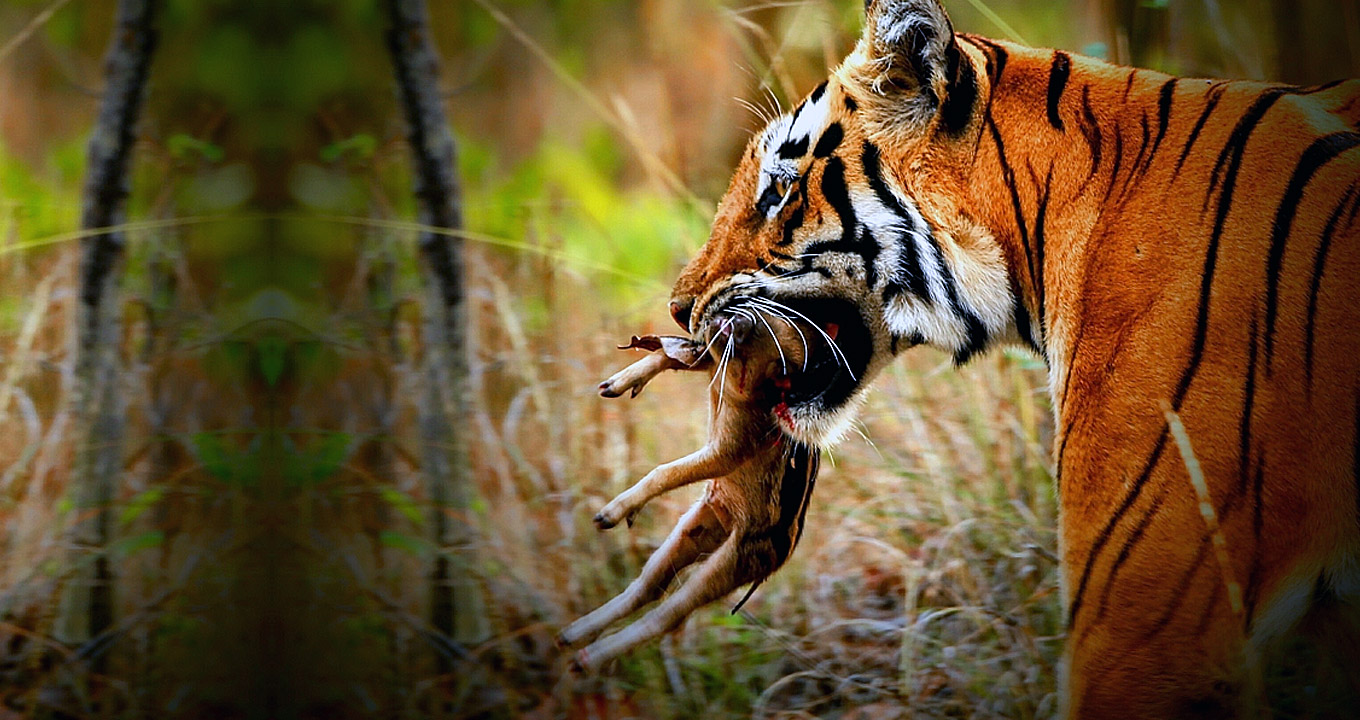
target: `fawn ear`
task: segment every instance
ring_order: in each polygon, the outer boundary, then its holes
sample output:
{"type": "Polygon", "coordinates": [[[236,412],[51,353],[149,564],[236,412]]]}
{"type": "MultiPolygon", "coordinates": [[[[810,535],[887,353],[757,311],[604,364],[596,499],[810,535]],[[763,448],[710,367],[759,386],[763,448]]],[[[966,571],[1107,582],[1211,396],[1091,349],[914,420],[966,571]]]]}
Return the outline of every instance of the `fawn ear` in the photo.
{"type": "Polygon", "coordinates": [[[949,54],[958,52],[951,23],[939,0],[866,0],[866,22],[862,42],[865,50],[866,72],[860,73],[876,94],[910,95],[921,110],[932,113],[939,107],[948,76],[949,54]]]}

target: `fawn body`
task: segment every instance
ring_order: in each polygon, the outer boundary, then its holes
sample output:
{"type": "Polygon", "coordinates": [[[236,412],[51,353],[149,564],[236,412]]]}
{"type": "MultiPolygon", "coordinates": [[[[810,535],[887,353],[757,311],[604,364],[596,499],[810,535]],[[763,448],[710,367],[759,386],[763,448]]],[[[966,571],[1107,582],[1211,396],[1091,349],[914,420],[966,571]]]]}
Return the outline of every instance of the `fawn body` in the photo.
{"type": "Polygon", "coordinates": [[[568,647],[595,639],[611,624],[659,598],[680,570],[708,556],[682,586],[636,622],[581,649],[576,658],[577,668],[590,671],[642,644],[679,626],[690,613],[750,582],[753,588],[781,566],[797,544],[818,468],[819,451],[789,440],[778,426],[776,416],[781,382],[806,356],[810,336],[787,319],[742,317],[722,319],[714,329],[716,361],[701,345],[680,337],[635,338],[630,347],[658,350],[600,384],[601,395],[614,398],[629,390],[635,396],[649,380],[668,368],[711,373],[709,440],[698,452],[660,466],[608,503],[593,519],[604,530],[630,519],[650,498],[703,479],[713,479],[703,497],[689,509],[625,591],[562,630],[558,640],[568,647]]]}

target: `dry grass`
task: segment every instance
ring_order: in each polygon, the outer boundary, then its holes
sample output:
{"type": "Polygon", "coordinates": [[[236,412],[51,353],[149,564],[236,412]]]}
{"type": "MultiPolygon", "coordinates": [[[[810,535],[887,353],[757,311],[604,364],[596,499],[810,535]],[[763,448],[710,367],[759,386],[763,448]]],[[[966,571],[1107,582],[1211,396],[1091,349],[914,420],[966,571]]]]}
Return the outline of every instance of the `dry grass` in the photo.
{"type": "Polygon", "coordinates": [[[492,670],[480,692],[519,710],[584,716],[595,706],[602,717],[842,716],[868,717],[986,715],[1033,718],[1053,712],[1053,669],[1062,639],[1056,584],[1053,489],[1045,451],[1049,433],[1042,373],[998,352],[957,373],[944,356],[924,350],[889,370],[862,413],[863,432],[832,452],[820,478],[804,538],[793,558],[736,617],[716,605],[697,614],[673,640],[636,653],[600,678],[563,678],[566,658],[550,648],[555,629],[619,592],[700,489],[682,490],[648,505],[634,527],[599,533],[589,521],[595,511],[649,468],[697,448],[705,435],[705,390],[694,377],[664,377],[636,400],[600,400],[593,386],[632,357],[611,348],[630,333],[665,330],[660,317],[621,316],[593,302],[590,282],[527,260],[484,259],[477,269],[479,475],[484,503],[479,520],[483,577],[498,637],[478,652],[488,667],[515,667],[506,675],[492,670]],[[541,307],[552,324],[536,332],[526,329],[525,307],[541,307]]]}
{"type": "MultiPolygon", "coordinates": [[[[490,607],[492,637],[477,647],[455,648],[429,628],[426,572],[435,549],[426,540],[414,400],[421,395],[418,292],[407,228],[389,223],[396,203],[382,180],[405,153],[397,142],[374,157],[371,224],[316,218],[279,220],[277,245],[265,248],[263,219],[244,212],[190,227],[156,226],[174,212],[158,204],[132,236],[124,298],[125,473],[115,503],[118,612],[113,634],[85,646],[58,641],[53,626],[61,584],[76,561],[64,530],[75,509],[65,499],[76,439],[67,413],[76,248],[70,244],[0,254],[6,294],[24,300],[0,333],[0,395],[7,403],[0,443],[0,701],[15,712],[82,716],[238,717],[261,697],[287,698],[279,713],[308,717],[423,716],[635,717],[1043,717],[1053,712],[1053,669],[1060,646],[1047,398],[1032,362],[995,353],[956,373],[942,354],[916,351],[885,373],[862,415],[862,429],[825,462],[803,540],[791,561],[735,617],[718,604],[695,615],[677,635],[633,655],[599,678],[572,678],[551,639],[559,627],[620,591],[700,488],[651,502],[634,527],[598,533],[589,520],[598,507],[653,466],[697,448],[705,435],[705,390],[697,378],[664,377],[637,400],[602,400],[594,385],[631,358],[612,348],[633,333],[666,331],[665,286],[680,257],[634,288],[586,263],[561,229],[583,213],[546,192],[510,251],[473,238],[469,279],[474,328],[474,413],[461,427],[472,435],[478,499],[466,518],[476,529],[472,567],[490,607]],[[313,284],[274,288],[262,267],[289,267],[302,264],[313,284]],[[440,652],[461,662],[441,676],[432,659],[440,652]],[[324,253],[288,233],[326,236],[324,253]],[[97,654],[109,662],[97,673],[84,662],[97,654]]],[[[698,23],[728,52],[684,68],[638,66],[623,85],[744,88],[733,56],[770,68],[788,95],[838,50],[832,43],[794,53],[771,28],[784,9],[772,8],[698,23]]],[[[662,114],[642,96],[622,91],[596,103],[630,148],[649,147],[643,129],[690,148],[685,182],[708,186],[722,178],[694,179],[695,168],[724,167],[741,111],[662,114]]],[[[626,182],[676,189],[675,157],[659,152],[641,161],[643,175],[626,182]]],[[[665,211],[690,218],[688,192],[671,195],[665,211]]],[[[163,147],[139,146],[145,163],[166,162],[163,147]]],[[[670,249],[695,245],[697,237],[661,238],[670,249]]],[[[474,202],[496,192],[471,180],[474,202]]]]}

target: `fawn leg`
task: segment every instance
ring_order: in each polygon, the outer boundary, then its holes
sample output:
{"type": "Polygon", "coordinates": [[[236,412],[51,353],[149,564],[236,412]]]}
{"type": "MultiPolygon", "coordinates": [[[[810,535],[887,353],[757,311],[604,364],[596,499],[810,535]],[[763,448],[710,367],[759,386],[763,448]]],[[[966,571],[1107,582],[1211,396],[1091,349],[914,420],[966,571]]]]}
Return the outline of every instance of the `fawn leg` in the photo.
{"type": "Polygon", "coordinates": [[[685,457],[661,465],[651,471],[634,485],[611,500],[593,519],[596,525],[602,530],[614,527],[622,520],[629,518],[652,498],[688,484],[711,478],[724,476],[742,464],[747,458],[743,453],[723,445],[716,445],[711,441],[702,448],[685,457]]]}
{"type": "Polygon", "coordinates": [[[726,595],[748,580],[740,570],[741,530],[736,528],[716,552],[705,561],[683,584],[680,588],[641,618],[617,632],[596,641],[578,652],[575,665],[583,671],[592,673],[613,659],[677,627],[695,610],[726,595]]]}
{"type": "Polygon", "coordinates": [[[630,389],[634,397],[641,392],[642,388],[657,375],[668,369],[676,369],[677,364],[662,353],[655,353],[645,357],[619,371],[598,386],[601,396],[614,399],[630,389]]]}
{"type": "Polygon", "coordinates": [[[706,479],[725,476],[752,458],[760,450],[751,445],[748,435],[749,416],[721,405],[715,400],[711,400],[710,440],[701,449],[687,456],[656,467],[634,485],[611,500],[593,519],[600,530],[612,528],[626,518],[631,522],[631,517],[652,498],[688,484],[706,479]]]}
{"type": "Polygon", "coordinates": [[[560,645],[569,646],[591,640],[611,624],[658,598],[680,570],[690,565],[701,555],[711,552],[721,544],[726,534],[710,506],[701,500],[683,515],[673,530],[663,543],[649,558],[638,577],[621,593],[597,609],[573,622],[559,633],[557,640],[560,645]]]}
{"type": "Polygon", "coordinates": [[[712,366],[711,357],[684,346],[666,348],[668,351],[653,353],[619,371],[598,386],[601,396],[608,398],[620,397],[624,392],[631,391],[631,397],[636,397],[651,380],[665,370],[706,371],[712,366]]]}

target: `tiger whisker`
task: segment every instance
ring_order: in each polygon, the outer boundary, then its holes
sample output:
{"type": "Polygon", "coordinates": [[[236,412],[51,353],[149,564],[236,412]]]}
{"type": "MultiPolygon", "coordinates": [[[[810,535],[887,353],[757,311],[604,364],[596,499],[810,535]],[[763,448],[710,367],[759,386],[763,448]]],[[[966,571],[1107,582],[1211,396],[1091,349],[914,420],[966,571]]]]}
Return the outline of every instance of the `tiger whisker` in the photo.
{"type": "MultiPolygon", "coordinates": [[[[718,334],[714,334],[709,340],[703,350],[698,356],[695,362],[697,364],[703,357],[707,355],[709,351],[718,338],[718,334]]],[[[712,383],[710,381],[710,388],[712,383]]]]}
{"type": "Polygon", "coordinates": [[[719,374],[722,378],[719,389],[719,397],[725,397],[725,386],[726,372],[732,356],[733,339],[730,334],[724,348],[723,360],[719,368],[719,374]]]}
{"type": "MultiPolygon", "coordinates": [[[[716,370],[710,381],[708,388],[711,390],[713,384],[718,381],[720,375],[722,375],[723,367],[726,357],[726,351],[730,344],[723,349],[723,351],[719,356],[716,370]]],[[[710,347],[714,341],[715,342],[718,336],[716,333],[712,341],[710,343],[710,347]]]]}
{"type": "MultiPolygon", "coordinates": [[[[769,323],[759,311],[753,308],[749,312],[765,326],[770,334],[774,342],[780,357],[781,367],[784,373],[787,374],[787,364],[786,360],[779,337],[775,333],[769,323]]],[[[740,312],[748,312],[740,308],[734,308],[740,312]]]]}
{"type": "MultiPolygon", "coordinates": [[[[803,348],[803,371],[806,371],[808,358],[810,353],[808,344],[805,335],[791,317],[771,308],[765,308],[765,312],[772,314],[788,323],[797,333],[801,340],[803,348]]],[[[749,307],[759,313],[760,307],[748,301],[743,307],[749,307]]],[[[778,346],[778,340],[776,337],[776,343],[778,346]]]]}
{"type": "Polygon", "coordinates": [[[756,119],[760,121],[762,125],[768,125],[771,120],[767,113],[768,111],[741,97],[734,97],[738,104],[752,113],[756,119]]]}
{"type": "Polygon", "coordinates": [[[757,302],[773,304],[795,314],[805,320],[816,329],[828,342],[836,355],[850,375],[852,380],[857,380],[847,358],[834,340],[819,326],[804,314],[782,303],[766,298],[757,298],[757,302]]]}
{"type": "Polygon", "coordinates": [[[770,100],[775,118],[785,113],[778,98],[770,87],[768,83],[762,82],[761,88],[770,100]]]}

